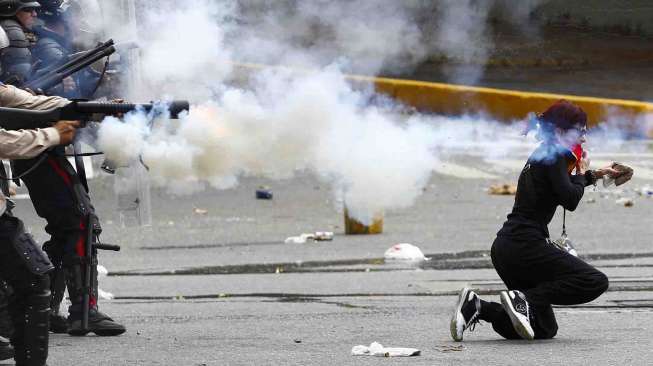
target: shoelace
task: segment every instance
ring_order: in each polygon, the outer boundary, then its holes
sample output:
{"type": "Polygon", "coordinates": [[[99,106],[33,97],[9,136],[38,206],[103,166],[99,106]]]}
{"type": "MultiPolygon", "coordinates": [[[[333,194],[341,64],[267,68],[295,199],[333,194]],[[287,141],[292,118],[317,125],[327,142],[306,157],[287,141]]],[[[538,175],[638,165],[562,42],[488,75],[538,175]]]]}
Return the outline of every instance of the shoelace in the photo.
{"type": "Polygon", "coordinates": [[[467,330],[470,332],[472,332],[474,331],[477,324],[480,324],[480,320],[479,317],[480,313],[477,313],[473,315],[471,320],[470,321],[467,326],[467,330]]]}
{"type": "Polygon", "coordinates": [[[473,332],[477,324],[481,323],[480,322],[479,315],[480,317],[480,308],[481,306],[480,299],[477,295],[475,298],[475,306],[477,310],[468,323],[466,328],[471,332],[473,332]]]}

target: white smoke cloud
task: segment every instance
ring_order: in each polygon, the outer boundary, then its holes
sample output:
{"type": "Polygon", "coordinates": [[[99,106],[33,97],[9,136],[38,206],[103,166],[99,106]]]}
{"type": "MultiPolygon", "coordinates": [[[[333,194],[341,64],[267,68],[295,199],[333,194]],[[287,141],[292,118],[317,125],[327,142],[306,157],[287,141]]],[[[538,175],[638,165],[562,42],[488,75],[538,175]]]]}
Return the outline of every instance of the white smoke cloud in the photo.
{"type": "MultiPolygon", "coordinates": [[[[124,124],[114,119],[105,120],[99,132],[99,145],[109,159],[122,163],[143,160],[156,184],[169,187],[178,192],[195,190],[206,184],[219,188],[233,187],[241,176],[262,176],[276,179],[292,177],[297,171],[310,171],[322,180],[331,183],[336,196],[344,201],[353,216],[367,223],[377,211],[409,207],[421,193],[435,165],[454,151],[469,149],[486,149],[496,155],[507,154],[506,145],[487,143],[514,131],[494,123],[477,119],[439,117],[405,113],[400,106],[376,101],[370,91],[353,89],[343,75],[343,70],[364,70],[376,72],[385,67],[411,67],[426,54],[422,35],[409,16],[419,7],[392,1],[350,1],[283,2],[278,6],[269,6],[269,2],[248,2],[248,10],[236,1],[197,1],[177,3],[172,12],[168,2],[142,9],[140,31],[145,41],[141,53],[144,84],[140,87],[153,98],[164,97],[187,98],[194,102],[191,112],[179,122],[159,121],[150,125],[143,114],[128,115],[124,124]],[[258,71],[245,83],[235,82],[229,60],[236,60],[299,65],[312,70],[299,72],[277,69],[258,71]]],[[[450,14],[465,15],[456,5],[450,14]]],[[[468,38],[479,34],[469,31],[468,38]]]]}

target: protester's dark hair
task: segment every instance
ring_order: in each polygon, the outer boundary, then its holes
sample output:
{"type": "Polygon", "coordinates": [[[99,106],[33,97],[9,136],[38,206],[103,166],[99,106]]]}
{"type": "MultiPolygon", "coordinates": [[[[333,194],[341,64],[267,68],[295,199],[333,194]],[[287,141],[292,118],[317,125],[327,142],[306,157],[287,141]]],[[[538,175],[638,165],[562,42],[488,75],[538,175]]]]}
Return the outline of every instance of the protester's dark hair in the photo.
{"type": "Polygon", "coordinates": [[[560,128],[564,130],[567,130],[572,128],[585,127],[587,123],[587,115],[580,107],[564,99],[556,102],[540,115],[538,119],[542,122],[550,124],[556,128],[560,128]]]}
{"type": "Polygon", "coordinates": [[[547,140],[553,137],[555,129],[559,128],[563,130],[568,130],[574,128],[582,128],[587,126],[587,114],[578,106],[564,99],[556,102],[542,113],[538,115],[536,121],[539,126],[539,139],[547,140]]]}

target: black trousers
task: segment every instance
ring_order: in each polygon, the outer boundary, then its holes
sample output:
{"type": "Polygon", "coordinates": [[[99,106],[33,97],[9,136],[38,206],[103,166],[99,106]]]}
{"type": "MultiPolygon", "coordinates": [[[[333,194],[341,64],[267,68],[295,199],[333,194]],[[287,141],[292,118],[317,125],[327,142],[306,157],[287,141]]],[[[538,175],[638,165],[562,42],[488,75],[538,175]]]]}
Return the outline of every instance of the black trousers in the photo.
{"type": "Polygon", "coordinates": [[[11,318],[9,312],[9,307],[10,289],[4,280],[2,280],[0,275],[0,336],[9,339],[13,332],[13,326],[11,323],[11,318]]]}
{"type": "MultiPolygon", "coordinates": [[[[595,299],[608,289],[608,279],[604,274],[582,260],[558,249],[545,240],[519,241],[504,237],[497,237],[492,245],[491,256],[494,267],[509,290],[518,290],[524,293],[531,308],[532,314],[531,323],[536,339],[551,339],[557,334],[558,326],[551,305],[573,305],[586,303],[595,299]]],[[[497,333],[508,339],[520,339],[521,337],[516,333],[508,316],[501,304],[482,301],[480,319],[490,322],[497,333]]]]}
{"type": "MultiPolygon", "coordinates": [[[[44,243],[43,248],[55,267],[55,271],[51,272],[52,298],[51,309],[57,314],[67,285],[72,305],[68,311],[78,313],[82,310],[81,297],[81,288],[83,281],[83,269],[78,269],[85,260],[90,260],[85,252],[85,241],[87,237],[87,216],[94,213],[94,209],[90,201],[90,197],[83,187],[79,177],[72,166],[64,156],[63,149],[60,148],[52,152],[48,152],[49,156],[39,165],[22,179],[27,187],[34,207],[38,215],[48,221],[45,230],[50,235],[50,239],[44,243]],[[71,279],[67,274],[74,274],[71,279]]],[[[33,167],[38,158],[29,160],[17,160],[13,162],[17,175],[33,167]]],[[[91,306],[95,307],[97,303],[97,282],[93,273],[92,284],[91,306]]]]}
{"type": "Polygon", "coordinates": [[[48,321],[50,292],[49,287],[49,278],[47,274],[39,275],[33,273],[29,268],[12,242],[14,237],[22,233],[21,229],[22,224],[19,219],[4,214],[0,218],[0,279],[6,281],[14,291],[9,300],[9,311],[14,328],[11,337],[11,341],[16,351],[15,359],[17,364],[23,365],[44,365],[48,351],[48,321]]]}
{"type": "MultiPolygon", "coordinates": [[[[61,257],[67,253],[74,253],[80,237],[85,236],[85,231],[80,226],[85,215],[80,211],[80,202],[75,196],[75,186],[81,184],[74,170],[65,157],[52,154],[34,170],[22,178],[28,189],[34,207],[38,215],[48,221],[45,230],[52,238],[44,245],[54,264],[61,261],[61,257]]],[[[18,160],[12,162],[17,171],[15,174],[20,174],[33,166],[38,159],[18,160]]]]}

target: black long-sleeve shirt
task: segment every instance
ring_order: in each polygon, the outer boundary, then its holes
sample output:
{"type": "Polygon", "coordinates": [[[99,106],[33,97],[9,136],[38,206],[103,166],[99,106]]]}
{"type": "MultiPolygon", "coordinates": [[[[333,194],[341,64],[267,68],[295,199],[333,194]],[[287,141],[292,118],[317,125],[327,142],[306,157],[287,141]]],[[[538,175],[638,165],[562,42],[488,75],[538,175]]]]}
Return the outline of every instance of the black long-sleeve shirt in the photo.
{"type": "Polygon", "coordinates": [[[514,206],[502,228],[498,231],[497,236],[509,237],[520,240],[533,240],[549,238],[548,225],[553,217],[559,205],[570,211],[574,211],[578,205],[584,193],[584,188],[592,183],[587,175],[572,175],[568,173],[568,164],[575,159],[569,150],[557,145],[542,143],[530,156],[519,177],[514,206]]]}

